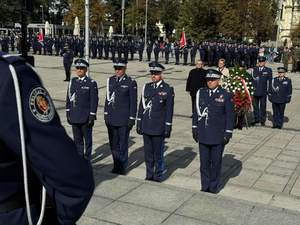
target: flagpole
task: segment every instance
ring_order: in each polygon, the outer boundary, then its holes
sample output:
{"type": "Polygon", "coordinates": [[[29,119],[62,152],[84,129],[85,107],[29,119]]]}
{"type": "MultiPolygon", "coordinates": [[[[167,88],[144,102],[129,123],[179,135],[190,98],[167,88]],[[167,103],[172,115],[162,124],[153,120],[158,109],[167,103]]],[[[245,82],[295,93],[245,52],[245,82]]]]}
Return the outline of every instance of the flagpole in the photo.
{"type": "Polygon", "coordinates": [[[125,4],[125,0],[122,0],[122,35],[124,35],[124,18],[125,4]]]}
{"type": "Polygon", "coordinates": [[[146,4],[145,15],[145,41],[144,39],[145,43],[144,46],[146,50],[147,42],[147,24],[148,10],[148,0],[146,0],[146,4]]]}
{"type": "Polygon", "coordinates": [[[85,59],[89,64],[89,15],[90,17],[89,12],[89,0],[85,0],[85,59]]]}

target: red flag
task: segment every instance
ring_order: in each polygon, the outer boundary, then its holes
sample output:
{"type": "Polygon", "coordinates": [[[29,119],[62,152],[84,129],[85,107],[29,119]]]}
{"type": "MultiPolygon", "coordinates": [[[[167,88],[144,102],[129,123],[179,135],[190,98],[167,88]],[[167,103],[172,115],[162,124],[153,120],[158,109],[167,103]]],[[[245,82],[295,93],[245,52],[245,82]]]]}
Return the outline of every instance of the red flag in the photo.
{"type": "Polygon", "coordinates": [[[186,32],[182,31],[180,43],[181,44],[181,48],[185,47],[186,43],[186,40],[185,33],[186,32]]]}
{"type": "Polygon", "coordinates": [[[39,42],[43,42],[44,41],[44,37],[43,32],[41,29],[37,37],[39,42]]]}

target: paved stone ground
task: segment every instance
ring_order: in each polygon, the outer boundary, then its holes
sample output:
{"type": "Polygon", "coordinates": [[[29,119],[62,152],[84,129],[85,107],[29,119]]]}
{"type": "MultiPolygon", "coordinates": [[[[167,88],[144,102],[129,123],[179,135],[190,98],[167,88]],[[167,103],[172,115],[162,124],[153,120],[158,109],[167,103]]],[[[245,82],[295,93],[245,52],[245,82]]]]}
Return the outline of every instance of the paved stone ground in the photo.
{"type": "MultiPolygon", "coordinates": [[[[197,144],[193,141],[191,133],[191,104],[189,95],[185,91],[185,86],[187,74],[192,67],[188,66],[176,66],[172,64],[166,65],[165,80],[175,87],[175,106],[172,137],[166,141],[165,157],[168,169],[166,175],[167,179],[162,184],[150,183],[143,180],[145,176],[145,166],[143,156],[142,138],[133,130],[130,137],[129,171],[127,176],[114,176],[108,172],[112,169],[112,158],[109,150],[107,133],[103,118],[103,109],[106,79],[113,74],[112,61],[96,60],[91,60],[91,75],[98,83],[100,95],[100,105],[98,111],[98,117],[94,130],[94,149],[92,159],[97,187],[95,194],[80,224],[218,224],[299,224],[300,218],[300,179],[299,175],[300,167],[300,117],[296,115],[300,110],[300,74],[289,74],[293,82],[293,92],[292,103],[287,106],[284,128],[280,130],[271,129],[271,104],[268,102],[268,119],[265,127],[253,127],[241,130],[235,130],[233,138],[224,151],[222,175],[224,188],[217,196],[199,192],[200,188],[199,169],[200,164],[197,144]]],[[[71,135],[71,127],[66,123],[65,112],[65,102],[67,83],[62,81],[64,77],[62,58],[46,56],[36,56],[36,68],[50,93],[67,131],[71,135]]],[[[140,92],[142,85],[150,80],[147,70],[147,62],[129,62],[127,73],[136,78],[140,92]]],[[[274,71],[279,64],[270,64],[274,71]]]]}

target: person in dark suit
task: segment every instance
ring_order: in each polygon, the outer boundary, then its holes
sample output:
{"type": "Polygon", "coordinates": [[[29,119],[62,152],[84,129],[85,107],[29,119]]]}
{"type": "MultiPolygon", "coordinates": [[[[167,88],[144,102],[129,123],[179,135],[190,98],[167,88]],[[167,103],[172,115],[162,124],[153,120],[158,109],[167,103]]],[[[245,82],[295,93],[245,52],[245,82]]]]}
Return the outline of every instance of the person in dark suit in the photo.
{"type": "Polygon", "coordinates": [[[61,124],[60,120],[48,91],[42,86],[40,78],[32,68],[22,58],[8,55],[0,51],[0,73],[1,77],[0,88],[0,115],[1,119],[0,141],[0,225],[20,225],[37,224],[39,217],[41,205],[40,201],[42,184],[46,190],[48,202],[53,202],[51,210],[47,204],[43,224],[54,225],[70,224],[74,225],[83,213],[93,193],[94,187],[93,171],[91,165],[77,154],[76,146],[61,124]]]}
{"type": "Polygon", "coordinates": [[[79,155],[89,161],[91,157],[92,147],[92,129],[94,125],[94,121],[96,120],[96,114],[98,106],[98,90],[96,81],[95,81],[86,75],[87,69],[89,65],[87,61],[83,59],[78,59],[75,61],[76,73],[77,77],[74,78],[70,81],[67,94],[66,105],[66,112],[68,123],[72,125],[74,139],[79,155]]]}
{"type": "Polygon", "coordinates": [[[202,60],[198,60],[196,66],[196,68],[192,69],[189,73],[186,84],[186,91],[190,93],[192,104],[192,112],[194,111],[196,96],[197,91],[201,88],[205,87],[206,85],[206,80],[205,75],[206,77],[206,70],[202,67],[204,67],[204,64],[202,60]]]}
{"type": "Polygon", "coordinates": [[[126,59],[121,58],[115,60],[114,63],[115,74],[107,79],[107,89],[105,105],[104,110],[104,118],[108,131],[109,141],[113,159],[114,163],[112,173],[120,174],[125,175],[128,163],[128,147],[129,135],[130,131],[135,124],[137,107],[137,85],[136,81],[126,74],[127,63],[126,59]]]}
{"type": "Polygon", "coordinates": [[[136,130],[138,134],[143,135],[144,145],[144,154],[146,166],[146,180],[160,182],[163,180],[164,164],[164,142],[165,138],[170,138],[171,133],[174,104],[174,89],[162,79],[162,75],[164,68],[160,63],[154,62],[149,63],[152,82],[145,84],[143,88],[139,107],[136,130]]]}
{"type": "Polygon", "coordinates": [[[266,59],[263,55],[257,59],[259,60],[258,61],[259,65],[253,69],[252,75],[254,88],[255,88],[253,96],[254,119],[253,126],[257,123],[261,123],[262,126],[265,126],[266,116],[266,105],[267,93],[271,85],[272,79],[272,69],[265,66],[266,64],[266,59]]]}
{"type": "Polygon", "coordinates": [[[277,70],[279,75],[272,80],[272,84],[269,88],[268,95],[269,100],[272,104],[273,114],[273,128],[276,128],[281,129],[283,125],[284,119],[284,113],[287,102],[288,104],[291,100],[292,92],[292,80],[285,76],[287,70],[283,67],[279,67],[277,70]]]}
{"type": "Polygon", "coordinates": [[[201,187],[201,191],[215,193],[219,192],[221,174],[222,160],[222,156],[225,146],[229,141],[232,136],[234,125],[234,107],[231,94],[221,87],[219,84],[222,74],[217,70],[209,69],[206,74],[207,86],[198,90],[196,97],[196,106],[193,113],[192,134],[195,141],[199,143],[200,161],[201,187]]]}

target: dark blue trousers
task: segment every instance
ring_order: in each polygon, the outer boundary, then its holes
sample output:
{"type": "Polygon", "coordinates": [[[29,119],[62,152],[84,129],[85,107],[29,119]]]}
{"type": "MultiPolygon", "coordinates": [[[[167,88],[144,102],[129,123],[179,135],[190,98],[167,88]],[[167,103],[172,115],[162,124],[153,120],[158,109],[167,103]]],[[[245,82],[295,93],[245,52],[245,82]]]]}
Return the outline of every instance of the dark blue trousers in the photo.
{"type": "Polygon", "coordinates": [[[264,96],[254,96],[253,100],[254,116],[255,122],[265,123],[266,121],[266,95],[264,96]]]}
{"type": "Polygon", "coordinates": [[[272,103],[273,113],[273,124],[275,127],[282,128],[284,120],[284,113],[286,105],[285,103],[272,103]]]}
{"type": "Polygon", "coordinates": [[[179,52],[177,53],[175,53],[175,57],[176,61],[175,64],[178,65],[179,65],[179,52]]]}
{"type": "Polygon", "coordinates": [[[199,142],[200,162],[200,168],[202,191],[207,191],[215,193],[218,192],[219,187],[220,183],[221,174],[222,162],[222,155],[224,150],[224,146],[223,144],[213,145],[208,145],[200,143],[199,142]]]}
{"type": "Polygon", "coordinates": [[[115,126],[109,125],[107,124],[109,139],[110,146],[114,163],[114,169],[121,172],[125,170],[128,164],[128,146],[129,134],[129,130],[127,126],[115,126]]]}
{"type": "Polygon", "coordinates": [[[146,166],[146,179],[151,180],[160,181],[158,182],[162,181],[163,177],[164,165],[164,136],[160,135],[159,136],[147,135],[143,134],[144,146],[144,154],[146,166]]]}
{"type": "MultiPolygon", "coordinates": [[[[21,209],[16,209],[12,211],[5,213],[0,213],[0,225],[28,225],[26,210],[25,208],[19,208],[21,209]]],[[[31,214],[33,222],[33,224],[37,224],[39,213],[36,207],[31,207],[31,214]]]]}
{"type": "Polygon", "coordinates": [[[92,150],[92,127],[89,127],[88,124],[72,124],[72,127],[74,139],[75,145],[76,143],[77,150],[80,156],[90,158],[92,150]]]}

